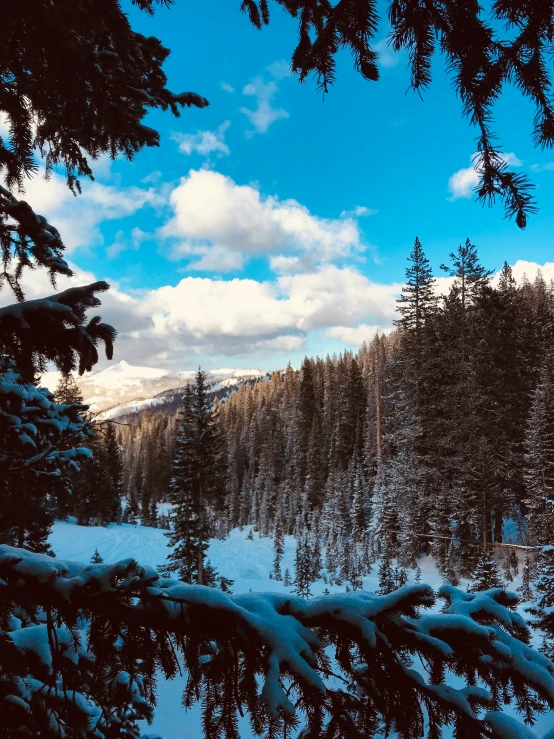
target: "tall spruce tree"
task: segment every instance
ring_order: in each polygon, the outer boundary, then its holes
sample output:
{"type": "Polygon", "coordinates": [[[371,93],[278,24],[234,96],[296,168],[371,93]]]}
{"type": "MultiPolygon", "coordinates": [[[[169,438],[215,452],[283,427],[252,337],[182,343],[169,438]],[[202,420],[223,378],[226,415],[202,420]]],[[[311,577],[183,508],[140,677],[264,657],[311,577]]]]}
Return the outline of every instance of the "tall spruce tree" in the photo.
{"type": "Polygon", "coordinates": [[[467,589],[469,593],[473,593],[495,588],[504,588],[504,583],[501,577],[497,563],[489,549],[485,549],[482,553],[477,563],[470,576],[470,582],[467,589]]]}
{"type": "MultiPolygon", "coordinates": [[[[535,568],[538,574],[531,587],[528,581],[522,584],[527,592],[522,592],[522,600],[530,600],[533,596],[533,589],[535,597],[534,601],[528,610],[535,618],[534,626],[542,630],[543,636],[541,650],[549,659],[554,660],[554,543],[539,547],[535,568]]],[[[529,566],[526,576],[529,577],[529,566]]],[[[550,540],[554,542],[554,537],[550,540]]]]}
{"type": "Polygon", "coordinates": [[[214,585],[215,576],[211,568],[206,567],[205,556],[213,529],[213,513],[221,511],[225,499],[227,472],[224,443],[219,420],[215,414],[207,396],[206,373],[199,368],[195,378],[195,384],[186,386],[178,419],[178,433],[175,444],[175,452],[170,497],[174,507],[172,516],[173,528],[167,535],[170,543],[174,548],[168,558],[169,562],[164,571],[177,571],[184,582],[214,585]]]}
{"type": "Polygon", "coordinates": [[[554,385],[552,379],[552,359],[549,355],[543,362],[538,383],[532,396],[530,412],[525,435],[524,473],[529,541],[532,545],[548,545],[554,542],[554,510],[551,502],[554,498],[554,385]]]}
{"type": "MultiPolygon", "coordinates": [[[[79,500],[85,479],[85,470],[89,461],[83,460],[78,469],[68,469],[66,473],[68,484],[61,491],[56,503],[55,514],[57,518],[63,519],[70,515],[76,515],[79,507],[79,500]]],[[[60,376],[54,392],[55,402],[65,405],[83,405],[83,396],[72,372],[62,372],[60,376]]],[[[90,415],[84,411],[85,406],[83,406],[82,417],[90,423],[90,415]]]]}

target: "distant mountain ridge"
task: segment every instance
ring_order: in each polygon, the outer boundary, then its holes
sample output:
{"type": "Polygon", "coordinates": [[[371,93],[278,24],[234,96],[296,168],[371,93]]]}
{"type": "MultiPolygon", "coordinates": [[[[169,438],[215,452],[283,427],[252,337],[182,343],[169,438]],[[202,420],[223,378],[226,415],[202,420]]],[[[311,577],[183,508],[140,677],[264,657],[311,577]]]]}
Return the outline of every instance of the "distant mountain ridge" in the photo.
{"type": "MultiPolygon", "coordinates": [[[[174,395],[169,391],[177,391],[193,381],[197,370],[177,370],[135,366],[121,360],[105,369],[75,378],[85,400],[93,413],[102,412],[102,416],[112,418],[135,412],[164,403],[164,395],[174,395]]],[[[207,371],[209,381],[214,391],[230,388],[244,379],[259,379],[265,374],[258,369],[246,368],[219,368],[207,371]]],[[[43,373],[40,384],[54,391],[59,379],[59,372],[43,373]]]]}

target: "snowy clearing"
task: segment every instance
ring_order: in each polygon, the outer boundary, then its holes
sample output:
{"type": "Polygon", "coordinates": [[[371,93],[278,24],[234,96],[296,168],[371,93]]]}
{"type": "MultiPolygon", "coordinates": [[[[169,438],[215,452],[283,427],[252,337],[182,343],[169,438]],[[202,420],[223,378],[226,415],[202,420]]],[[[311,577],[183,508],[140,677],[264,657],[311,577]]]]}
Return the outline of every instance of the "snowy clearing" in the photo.
{"type": "MultiPolygon", "coordinates": [[[[107,564],[132,556],[141,564],[155,567],[165,563],[169,552],[165,530],[128,524],[84,527],[69,521],[56,521],[49,540],[57,558],[88,562],[97,550],[107,564]]],[[[285,588],[283,584],[270,578],[274,554],[272,539],[253,533],[253,539],[248,539],[250,528],[234,529],[226,540],[211,540],[208,558],[219,574],[234,580],[232,591],[237,594],[251,592],[291,592],[293,588],[285,588]]],[[[181,706],[181,696],[186,683],[186,675],[170,681],[160,680],[158,688],[158,702],[152,726],[144,726],[144,734],[163,739],[203,739],[200,705],[185,713],[181,706]]],[[[421,581],[430,585],[436,590],[443,582],[431,556],[418,559],[421,572],[421,581]]],[[[282,562],[282,571],[288,568],[294,578],[295,539],[290,536],[285,538],[285,549],[282,562]]],[[[554,725],[554,711],[538,718],[531,735],[541,739],[554,725]]],[[[332,592],[344,592],[344,586],[326,585],[321,578],[312,587],[313,596],[322,594],[326,587],[332,592]]],[[[374,591],[378,588],[377,563],[370,574],[363,580],[364,590],[374,591]]],[[[246,739],[253,737],[247,718],[240,721],[241,735],[246,739]]],[[[415,571],[409,571],[409,582],[414,582],[415,571]]],[[[450,739],[451,733],[445,730],[444,739],[450,739]]],[[[516,580],[511,589],[520,585],[516,580]]],[[[508,709],[505,713],[515,715],[508,709]]]]}

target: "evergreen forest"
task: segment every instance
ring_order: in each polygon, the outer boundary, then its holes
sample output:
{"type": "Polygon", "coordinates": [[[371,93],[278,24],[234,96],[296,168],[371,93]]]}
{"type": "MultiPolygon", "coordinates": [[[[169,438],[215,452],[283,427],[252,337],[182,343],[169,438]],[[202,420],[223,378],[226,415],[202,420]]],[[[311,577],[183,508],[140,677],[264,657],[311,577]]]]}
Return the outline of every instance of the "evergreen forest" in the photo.
{"type": "MultiPolygon", "coordinates": [[[[254,148],[272,124],[292,116],[272,103],[284,78],[311,79],[325,100],[332,93],[346,51],[357,84],[393,86],[383,71],[406,61],[408,85],[419,96],[446,75],[476,136],[469,166],[450,176],[451,201],[474,195],[481,205],[501,204],[509,226],[520,235],[539,214],[534,179],[554,168],[551,162],[529,166],[502,147],[495,133],[495,105],[507,89],[513,103],[534,106],[531,143],[542,150],[554,147],[551,59],[554,40],[554,0],[496,0],[484,7],[473,0],[244,0],[236,3],[251,33],[280,32],[292,20],[286,55],[256,73],[253,56],[223,20],[226,5],[210,6],[210,23],[180,44],[194,55],[209,47],[213,93],[247,96],[257,108],[234,107],[249,125],[236,140],[252,143],[252,172],[243,171],[246,186],[215,170],[218,156],[243,164],[224,139],[232,116],[213,130],[165,130],[182,155],[203,154],[202,164],[187,177],[212,178],[207,193],[179,200],[188,179],[162,146],[162,120],[205,115],[210,102],[197,92],[173,92],[168,82],[184,66],[156,36],[141,32],[171,11],[172,0],[25,0],[0,3],[0,608],[0,737],[10,739],[165,739],[149,730],[178,685],[172,737],[191,734],[194,719],[202,739],[539,739],[554,739],[554,287],[539,271],[516,281],[509,261],[492,265],[469,237],[433,267],[418,237],[412,244],[392,326],[371,336],[358,348],[286,363],[283,347],[304,347],[300,316],[279,335],[256,333],[254,296],[264,295],[264,305],[289,305],[278,291],[310,275],[349,275],[375,288],[361,271],[371,250],[357,219],[379,212],[364,205],[341,211],[339,186],[333,195],[339,218],[321,217],[290,195],[265,195],[254,181],[273,147],[300,180],[300,153],[335,173],[331,143],[319,131],[331,105],[290,146],[254,148]],[[196,355],[233,357],[245,349],[237,334],[240,321],[250,330],[249,352],[275,350],[273,371],[217,387],[205,368],[138,413],[96,412],[81,386],[100,362],[108,370],[118,348],[177,366],[169,336],[196,355]],[[208,285],[214,304],[221,286],[250,290],[236,318],[222,300],[214,350],[202,330],[208,285]],[[219,74],[234,66],[221,50],[230,39],[256,74],[238,91],[219,74]],[[143,207],[168,220],[147,232],[133,223],[125,232],[103,226],[122,217],[141,221],[143,207]],[[151,255],[172,263],[175,274],[209,272],[164,286],[151,255]],[[256,588],[255,546],[260,540],[270,546],[265,587],[256,588]],[[114,288],[67,258],[76,255],[120,276],[114,288]],[[233,567],[244,554],[251,559],[234,580],[233,567]],[[113,177],[109,186],[93,180],[102,169],[113,177]],[[123,553],[108,546],[118,539],[133,544],[123,553]],[[81,541],[98,536],[85,559],[81,541]],[[59,378],[56,388],[44,386],[50,370],[59,378]],[[145,294],[160,310],[147,316],[145,294]],[[248,278],[231,276],[249,266],[248,278]],[[137,274],[149,282],[133,288],[137,274]]],[[[342,97],[340,116],[357,123],[356,94],[342,97]]],[[[367,117],[362,145],[386,150],[367,117]]],[[[203,83],[210,76],[196,60],[185,71],[203,83]]],[[[388,211],[396,216],[411,205],[408,198],[388,211]]],[[[165,33],[186,30],[166,20],[165,33]]],[[[170,371],[149,366],[158,380],[170,371]]],[[[395,133],[406,121],[389,120],[395,133]]]]}

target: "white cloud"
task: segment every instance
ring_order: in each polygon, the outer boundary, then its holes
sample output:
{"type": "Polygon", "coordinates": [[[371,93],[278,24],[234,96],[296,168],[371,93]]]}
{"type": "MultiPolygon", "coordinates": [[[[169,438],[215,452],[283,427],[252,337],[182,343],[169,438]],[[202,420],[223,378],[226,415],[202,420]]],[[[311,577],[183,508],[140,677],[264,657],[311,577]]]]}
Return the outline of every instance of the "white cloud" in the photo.
{"type": "MultiPolygon", "coordinates": [[[[358,329],[361,321],[367,325],[391,326],[399,285],[377,285],[353,269],[328,265],[313,273],[285,276],[272,281],[258,282],[251,279],[224,280],[187,276],[176,285],[127,293],[115,284],[109,292],[101,296],[102,305],[96,312],[118,329],[115,357],[136,364],[171,364],[183,367],[196,363],[198,354],[226,357],[248,354],[295,352],[301,349],[309,332],[341,327],[341,331],[358,329]],[[162,357],[168,352],[167,361],[162,357]]],[[[24,275],[24,284],[28,299],[43,296],[54,292],[44,273],[38,270],[24,275]]],[[[75,278],[60,278],[58,289],[94,281],[95,276],[77,269],[75,278]]],[[[0,295],[0,304],[13,303],[13,297],[5,289],[0,295]]]]}
{"type": "Polygon", "coordinates": [[[354,209],[342,211],[340,215],[341,218],[352,217],[359,217],[375,215],[378,213],[378,210],[369,208],[365,206],[355,206],[354,209]]]}
{"type": "Polygon", "coordinates": [[[276,61],[269,65],[266,69],[270,76],[277,80],[281,80],[292,75],[290,63],[283,59],[276,61]]]}
{"type": "Polygon", "coordinates": [[[225,133],[230,125],[230,121],[226,120],[215,131],[199,130],[196,134],[176,133],[172,134],[171,139],[179,143],[179,152],[189,155],[194,152],[206,156],[214,152],[220,155],[229,155],[229,148],[225,142],[225,133]]]}
{"type": "Polygon", "coordinates": [[[153,188],[146,189],[137,187],[121,188],[96,182],[82,181],[82,194],[76,197],[72,194],[61,176],[54,174],[48,182],[40,174],[26,182],[25,192],[21,197],[28,201],[35,211],[45,217],[60,231],[68,253],[80,247],[89,247],[103,243],[100,227],[102,222],[131,216],[145,206],[159,207],[165,202],[161,194],[153,188]]]}
{"type": "Polygon", "coordinates": [[[452,199],[465,198],[469,198],[472,194],[474,189],[479,181],[479,173],[472,167],[460,169],[451,176],[448,183],[452,199]]]}
{"type": "MultiPolygon", "coordinates": [[[[363,252],[365,249],[357,222],[350,217],[336,219],[318,218],[295,200],[280,200],[276,197],[264,197],[253,185],[238,185],[230,178],[211,170],[192,170],[171,193],[170,200],[175,215],[160,231],[161,235],[175,239],[174,258],[191,255],[200,255],[203,259],[192,267],[207,269],[208,260],[204,258],[211,253],[210,265],[218,257],[225,257],[217,269],[222,272],[227,262],[235,270],[239,265],[237,254],[242,255],[241,259],[250,255],[283,255],[282,263],[291,256],[300,254],[303,258],[295,263],[295,268],[312,268],[316,264],[363,252]]],[[[280,260],[274,259],[273,263],[278,269],[280,260]]]]}
{"type": "MultiPolygon", "coordinates": [[[[475,165],[477,161],[477,153],[470,158],[471,163],[470,167],[461,169],[457,171],[450,177],[448,185],[451,195],[450,199],[453,200],[461,198],[468,198],[472,195],[480,177],[478,169],[475,165]]],[[[501,154],[501,157],[508,166],[522,166],[522,161],[512,152],[501,154]]]]}
{"type": "Polygon", "coordinates": [[[231,85],[227,83],[223,82],[221,82],[221,88],[222,90],[231,94],[235,92],[235,88],[231,85]]]}
{"type": "Polygon", "coordinates": [[[218,280],[206,278],[186,277],[175,286],[166,286],[143,294],[139,305],[133,307],[137,314],[152,317],[153,327],[138,334],[132,345],[136,349],[140,346],[147,355],[140,361],[151,359],[170,344],[173,356],[182,356],[187,352],[231,355],[265,351],[294,351],[300,349],[309,331],[338,327],[356,329],[360,321],[370,317],[374,325],[391,327],[399,285],[376,285],[355,270],[328,265],[315,273],[283,277],[271,282],[259,282],[249,279],[218,280]]]}
{"type": "MultiPolygon", "coordinates": [[[[259,358],[268,355],[274,358],[275,366],[283,362],[275,357],[302,350],[307,338],[311,336],[310,344],[317,340],[312,332],[355,346],[371,339],[375,332],[390,332],[395,317],[396,299],[401,290],[401,284],[377,284],[354,269],[327,265],[314,272],[280,277],[275,280],[260,282],[250,279],[226,280],[187,276],[175,285],[167,285],[157,289],[125,292],[116,284],[101,297],[102,305],[96,312],[115,326],[119,333],[115,349],[115,360],[124,359],[133,364],[160,366],[190,367],[198,363],[198,355],[214,356],[214,361],[226,364],[235,356],[249,355],[254,366],[259,358]]],[[[23,280],[28,299],[53,293],[44,271],[26,272],[23,280]]],[[[519,260],[513,267],[514,276],[520,281],[525,273],[531,281],[539,268],[547,281],[554,278],[554,261],[543,265],[519,260]]],[[[75,278],[60,278],[58,288],[62,290],[71,285],[88,284],[96,279],[94,275],[77,269],[75,278]]],[[[5,289],[0,294],[0,306],[15,300],[5,289]]],[[[451,278],[441,278],[443,289],[451,278]]]]}
{"type": "Polygon", "coordinates": [[[554,170],[554,162],[548,162],[544,164],[532,164],[530,168],[535,172],[551,171],[554,170]]]}
{"type": "Polygon", "coordinates": [[[156,170],[150,173],[141,180],[141,183],[148,184],[155,184],[159,182],[162,176],[162,171],[156,170]]]}
{"type": "Polygon", "coordinates": [[[508,166],[514,166],[518,167],[523,165],[523,162],[512,152],[500,155],[501,157],[505,162],[508,166]]]}
{"type": "Polygon", "coordinates": [[[257,107],[254,109],[244,107],[240,108],[241,112],[246,115],[250,122],[254,127],[254,131],[247,131],[246,135],[251,136],[257,133],[265,133],[275,121],[289,118],[289,113],[282,108],[276,108],[272,107],[272,101],[278,90],[277,84],[273,81],[265,82],[262,77],[257,77],[243,88],[243,94],[247,96],[255,96],[257,107]]]}
{"type": "MultiPolygon", "coordinates": [[[[325,332],[325,335],[356,347],[360,347],[365,340],[368,345],[377,332],[381,334],[385,332],[383,328],[377,325],[370,325],[362,323],[354,327],[346,326],[335,326],[325,332]]],[[[392,330],[388,326],[387,331],[392,330]]]]}
{"type": "Polygon", "coordinates": [[[243,255],[225,248],[213,247],[199,247],[192,248],[191,253],[200,258],[188,265],[187,270],[204,271],[220,273],[235,271],[242,269],[245,261],[243,255]]]}
{"type": "Polygon", "coordinates": [[[111,245],[106,248],[106,255],[110,260],[118,256],[125,251],[132,250],[138,250],[142,242],[151,237],[138,227],[134,227],[131,232],[129,240],[124,231],[120,230],[116,233],[114,241],[111,245]]]}
{"type": "MultiPolygon", "coordinates": [[[[541,265],[535,262],[531,262],[524,260],[518,260],[512,267],[513,277],[520,283],[525,275],[530,281],[533,281],[537,275],[538,271],[540,271],[545,281],[549,282],[554,279],[554,262],[546,262],[545,264],[541,265]]],[[[497,273],[493,278],[493,283],[497,282],[500,273],[497,273]]]]}

